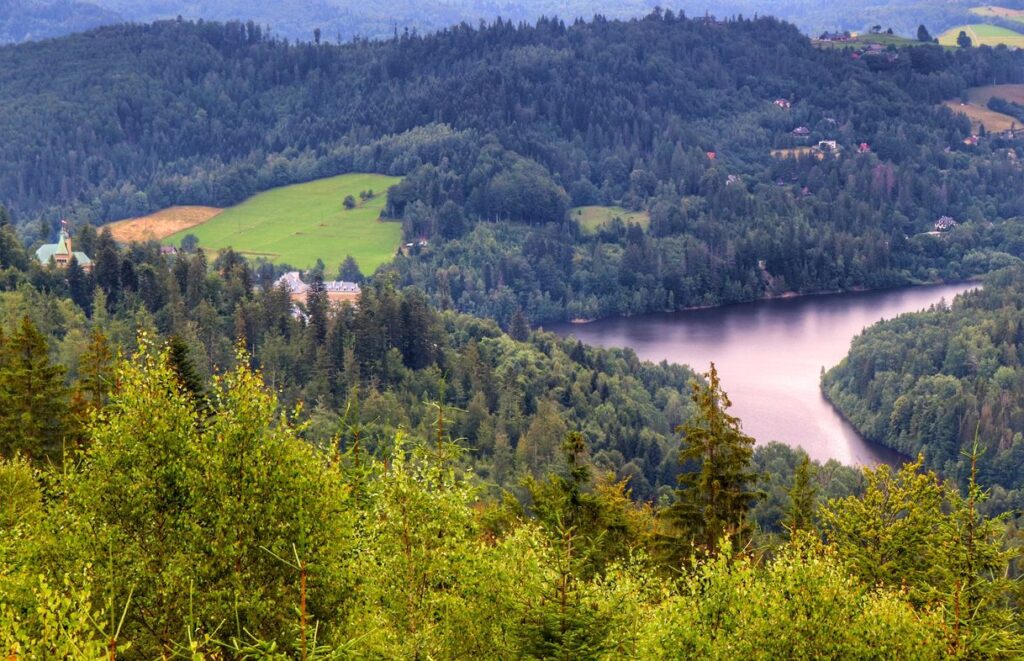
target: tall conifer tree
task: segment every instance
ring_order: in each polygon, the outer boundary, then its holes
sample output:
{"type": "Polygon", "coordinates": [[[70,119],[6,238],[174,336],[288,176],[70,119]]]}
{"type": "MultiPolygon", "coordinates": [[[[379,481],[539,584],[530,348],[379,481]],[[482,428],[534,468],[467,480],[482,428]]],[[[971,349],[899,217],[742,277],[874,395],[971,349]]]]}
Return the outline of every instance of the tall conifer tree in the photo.
{"type": "MultiPolygon", "coordinates": [[[[749,531],[745,516],[758,495],[752,488],[757,476],[751,469],[754,439],[742,432],[739,420],[726,411],[732,404],[722,388],[714,363],[706,375],[707,384],[693,383],[691,398],[696,408],[696,414],[682,426],[684,437],[679,459],[683,469],[678,479],[677,500],[667,509],[666,518],[680,535],[675,541],[689,540],[695,548],[711,554],[716,553],[721,538],[726,535],[745,537],[749,531]]],[[[677,549],[672,556],[686,555],[677,549]]]]}

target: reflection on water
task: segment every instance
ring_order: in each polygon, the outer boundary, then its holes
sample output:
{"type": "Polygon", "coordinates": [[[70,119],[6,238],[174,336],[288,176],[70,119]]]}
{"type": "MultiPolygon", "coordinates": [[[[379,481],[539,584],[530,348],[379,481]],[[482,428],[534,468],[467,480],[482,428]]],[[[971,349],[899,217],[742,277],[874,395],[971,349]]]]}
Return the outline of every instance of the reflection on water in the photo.
{"type": "Polygon", "coordinates": [[[820,372],[838,363],[847,352],[851,339],[866,327],[882,319],[927,308],[977,285],[960,284],[918,287],[884,291],[801,297],[727,306],[711,309],[610,319],[582,325],[558,325],[548,329],[562,335],[572,335],[589,344],[610,347],[631,347],[642,359],[689,364],[699,371],[706,371],[711,361],[718,367],[724,387],[733,403],[732,413],[741,419],[745,431],[759,441],[776,440],[804,448],[813,459],[824,461],[833,458],[850,465],[869,465],[896,460],[895,454],[867,442],[826,402],[819,389],[820,372]]]}

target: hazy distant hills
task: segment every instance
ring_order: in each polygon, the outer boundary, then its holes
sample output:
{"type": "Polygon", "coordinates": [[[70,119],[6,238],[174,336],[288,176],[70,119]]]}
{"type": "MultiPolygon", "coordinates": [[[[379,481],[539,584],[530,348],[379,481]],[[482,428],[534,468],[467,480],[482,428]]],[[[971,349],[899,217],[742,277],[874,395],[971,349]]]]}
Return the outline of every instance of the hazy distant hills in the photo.
{"type": "Polygon", "coordinates": [[[70,0],[0,0],[0,42],[18,42],[58,36],[87,29],[95,26],[117,22],[123,19],[117,12],[92,4],[70,0]]]}
{"type": "MultiPolygon", "coordinates": [[[[269,26],[274,35],[309,41],[318,28],[324,41],[348,40],[355,36],[380,37],[405,30],[432,31],[465,21],[471,23],[500,16],[515,21],[532,21],[541,16],[559,16],[565,20],[602,14],[612,19],[644,15],[656,6],[669,7],[694,15],[771,14],[793,23],[809,34],[832,29],[862,30],[876,23],[905,35],[915,34],[917,26],[923,22],[934,34],[972,18],[966,11],[981,0],[862,0],[856,3],[840,3],[829,0],[653,0],[451,0],[93,0],[79,3],[72,0],[0,0],[0,42],[14,42],[55,36],[120,21],[147,21],[177,17],[212,20],[252,20],[262,26],[269,26]]],[[[1019,7],[1024,0],[1002,0],[999,5],[1019,7]]]]}

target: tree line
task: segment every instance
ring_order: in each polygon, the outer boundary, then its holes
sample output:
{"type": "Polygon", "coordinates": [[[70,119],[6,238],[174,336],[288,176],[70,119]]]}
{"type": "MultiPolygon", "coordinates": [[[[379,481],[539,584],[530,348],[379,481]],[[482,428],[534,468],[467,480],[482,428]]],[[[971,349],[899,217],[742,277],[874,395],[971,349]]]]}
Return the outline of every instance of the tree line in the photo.
{"type": "MultiPolygon", "coordinates": [[[[35,465],[20,456],[0,459],[3,506],[0,511],[0,638],[7,654],[28,658],[99,656],[129,659],[178,656],[300,658],[624,658],[776,658],[795,654],[825,658],[1013,658],[1023,647],[1014,583],[1005,577],[1017,550],[1006,546],[1007,524],[978,512],[986,493],[972,480],[965,495],[914,464],[866,470],[863,492],[816,505],[815,469],[803,458],[787,496],[783,533],[775,537],[753,535],[749,516],[755,500],[751,440],[742,434],[713,368],[692,391],[693,412],[680,459],[690,464],[667,506],[635,505],[626,487],[593,464],[585,435],[572,430],[560,442],[561,467],[523,482],[526,499],[487,497],[462,461],[464,450],[451,436],[440,400],[429,435],[400,430],[383,453],[370,453],[358,442],[319,447],[309,443],[240,347],[233,368],[198,382],[183,374],[175,348],[143,334],[133,355],[116,361],[103,406],[90,416],[79,459],[60,468],[35,465]]],[[[342,425],[338,439],[359,425],[342,425]]]]}
{"type": "Polygon", "coordinates": [[[922,452],[927,466],[962,484],[970,477],[970,462],[964,454],[977,440],[983,453],[977,460],[978,481],[994,490],[994,502],[1000,510],[1020,508],[1022,481],[1020,467],[1024,428],[1020,355],[1024,338],[1024,318],[1021,307],[1024,274],[1019,266],[996,272],[985,280],[984,286],[957,296],[955,300],[922,313],[908,314],[875,325],[855,339],[846,359],[823,376],[823,391],[866,437],[912,456],[922,452]]]}

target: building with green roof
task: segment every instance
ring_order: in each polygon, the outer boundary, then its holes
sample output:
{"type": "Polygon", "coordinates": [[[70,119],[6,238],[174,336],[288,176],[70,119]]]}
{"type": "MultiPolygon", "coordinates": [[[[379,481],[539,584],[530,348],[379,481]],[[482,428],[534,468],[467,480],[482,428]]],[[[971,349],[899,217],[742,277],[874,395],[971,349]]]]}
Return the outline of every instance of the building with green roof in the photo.
{"type": "Polygon", "coordinates": [[[91,258],[83,252],[74,252],[71,237],[67,229],[67,221],[62,221],[60,234],[57,242],[40,246],[36,252],[36,257],[43,266],[50,265],[51,258],[58,268],[66,268],[73,256],[80,267],[87,271],[91,271],[93,264],[91,258]]]}

